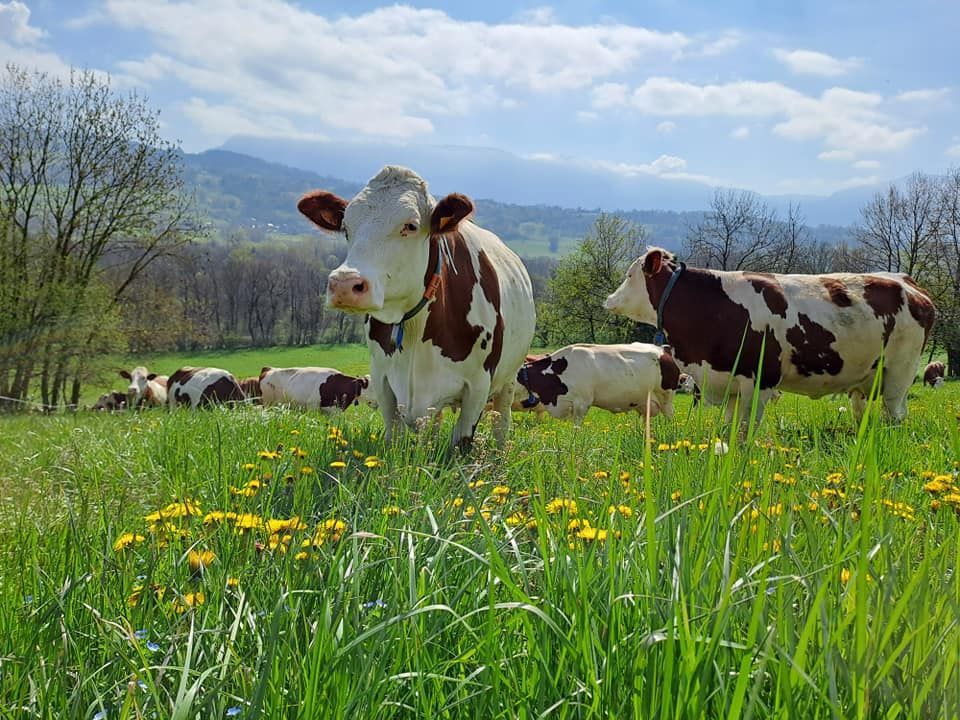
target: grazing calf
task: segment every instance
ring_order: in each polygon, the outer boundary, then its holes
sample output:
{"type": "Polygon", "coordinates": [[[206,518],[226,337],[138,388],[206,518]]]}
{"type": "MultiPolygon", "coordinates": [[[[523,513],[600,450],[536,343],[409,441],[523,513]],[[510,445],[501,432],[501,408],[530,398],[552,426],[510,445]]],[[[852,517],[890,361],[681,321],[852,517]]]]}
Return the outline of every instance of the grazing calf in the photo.
{"type": "Polygon", "coordinates": [[[121,411],[126,408],[127,394],[122,392],[112,391],[112,392],[101,395],[91,409],[95,411],[104,411],[108,412],[121,411]]]}
{"type": "Polygon", "coordinates": [[[385,440],[389,442],[398,420],[410,427],[444,407],[459,403],[462,408],[452,436],[452,447],[469,447],[486,402],[492,396],[496,412],[493,435],[502,445],[509,429],[516,374],[533,337],[535,314],[531,283],[523,263],[497,236],[467,220],[475,207],[467,197],[454,193],[437,202],[429,193],[425,181],[408,168],[389,166],[382,169],[350,203],[328,192],[312,191],[299,200],[298,209],[322,229],[344,233],[349,244],[346,260],[329,274],[326,303],[335,309],[365,315],[371,362],[371,384],[385,422],[385,440]]]}
{"type": "Polygon", "coordinates": [[[677,392],[685,394],[691,394],[693,397],[693,406],[695,407],[700,404],[701,396],[701,391],[698,385],[692,376],[686,373],[681,373],[679,380],[679,384],[677,392]]]}
{"type": "Polygon", "coordinates": [[[246,378],[239,382],[240,387],[244,394],[245,399],[253,403],[256,403],[260,401],[261,395],[260,378],[257,376],[252,376],[246,378]]]}
{"type": "Polygon", "coordinates": [[[635,411],[645,416],[649,397],[650,417],[662,414],[672,418],[674,392],[678,386],[680,371],[669,352],[657,346],[643,343],[611,345],[573,344],[522,366],[518,374],[518,382],[538,399],[549,414],[556,418],[572,416],[578,424],[592,405],[614,412],[635,411]]]}
{"type": "Polygon", "coordinates": [[[169,390],[168,394],[170,407],[187,406],[192,409],[212,405],[241,403],[244,399],[244,394],[235,377],[227,371],[219,368],[206,368],[184,367],[177,370],[169,379],[169,390]]]}
{"type": "Polygon", "coordinates": [[[315,409],[330,413],[358,404],[361,400],[372,406],[376,406],[370,388],[369,376],[355,377],[343,374],[334,369],[318,367],[271,368],[263,367],[259,379],[263,405],[285,404],[315,409]]]}
{"type": "Polygon", "coordinates": [[[923,383],[929,385],[933,388],[938,388],[943,385],[945,378],[945,364],[939,361],[935,361],[928,364],[924,370],[923,375],[923,383]]]}
{"type": "Polygon", "coordinates": [[[883,360],[882,394],[885,411],[896,421],[906,416],[906,395],[914,380],[922,349],[934,323],[936,311],[929,294],[906,275],[894,273],[808,275],[718,271],[684,266],[670,252],[652,247],[632,264],[621,286],[607,298],[606,309],[641,322],[657,325],[660,318],[679,367],[697,379],[708,402],[719,403],[729,398],[728,415],[732,414],[735,397],[740,397],[741,422],[748,421],[755,380],[759,373],[758,421],[765,404],[778,389],[817,398],[837,392],[849,393],[856,415],[861,416],[882,356],[883,360]]]}
{"type": "Polygon", "coordinates": [[[149,372],[144,366],[138,366],[131,371],[120,370],[119,375],[130,382],[127,391],[127,408],[137,408],[145,405],[152,406],[164,406],[167,401],[167,387],[168,377],[149,372]]]}

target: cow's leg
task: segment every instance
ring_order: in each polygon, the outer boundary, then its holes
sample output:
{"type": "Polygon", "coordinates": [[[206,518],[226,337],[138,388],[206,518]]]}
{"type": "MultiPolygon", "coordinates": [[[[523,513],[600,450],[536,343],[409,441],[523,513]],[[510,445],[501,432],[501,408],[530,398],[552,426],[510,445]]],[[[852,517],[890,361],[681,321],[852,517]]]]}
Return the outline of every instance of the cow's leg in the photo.
{"type": "Polygon", "coordinates": [[[494,438],[498,446],[503,447],[507,438],[511,425],[511,419],[512,405],[515,387],[515,383],[511,382],[493,397],[493,411],[498,414],[494,417],[493,428],[494,438]]]}
{"type": "Polygon", "coordinates": [[[399,417],[397,399],[395,394],[384,377],[377,381],[377,386],[375,391],[378,403],[378,407],[384,422],[384,443],[389,444],[399,423],[399,417]]]}
{"type": "Polygon", "coordinates": [[[453,431],[451,448],[457,448],[465,451],[471,449],[474,433],[489,395],[490,389],[490,376],[484,373],[483,378],[479,383],[465,385],[462,396],[460,414],[453,431]]]}
{"type": "Polygon", "coordinates": [[[884,371],[882,393],[884,408],[889,417],[896,422],[900,422],[906,417],[907,411],[906,399],[914,378],[915,373],[910,371],[912,366],[905,363],[906,371],[900,368],[886,367],[884,371]]]}
{"type": "Polygon", "coordinates": [[[864,393],[861,389],[856,389],[849,391],[848,396],[850,401],[851,409],[854,418],[858,424],[862,419],[866,409],[866,397],[864,393]]]}
{"type": "Polygon", "coordinates": [[[674,415],[673,398],[673,393],[664,391],[659,394],[658,403],[660,409],[660,413],[670,419],[672,419],[674,415]]]}

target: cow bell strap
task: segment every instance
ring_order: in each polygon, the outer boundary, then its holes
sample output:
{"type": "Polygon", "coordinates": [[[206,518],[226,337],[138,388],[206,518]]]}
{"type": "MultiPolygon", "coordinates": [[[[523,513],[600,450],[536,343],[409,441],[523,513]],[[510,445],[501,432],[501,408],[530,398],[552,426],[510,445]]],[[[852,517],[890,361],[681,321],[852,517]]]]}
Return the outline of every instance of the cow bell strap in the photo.
{"type": "Polygon", "coordinates": [[[439,288],[441,281],[441,275],[443,260],[443,256],[438,247],[438,254],[437,263],[433,274],[427,284],[421,298],[415,306],[404,314],[398,323],[393,324],[391,332],[391,338],[397,350],[402,351],[403,347],[404,327],[405,322],[417,315],[435,296],[439,288]]]}
{"type": "Polygon", "coordinates": [[[663,313],[667,300],[680,276],[685,269],[685,263],[680,262],[676,269],[673,271],[659,302],[657,312],[657,327],[654,339],[654,343],[661,346],[665,344],[666,336],[663,326],[663,313]]]}

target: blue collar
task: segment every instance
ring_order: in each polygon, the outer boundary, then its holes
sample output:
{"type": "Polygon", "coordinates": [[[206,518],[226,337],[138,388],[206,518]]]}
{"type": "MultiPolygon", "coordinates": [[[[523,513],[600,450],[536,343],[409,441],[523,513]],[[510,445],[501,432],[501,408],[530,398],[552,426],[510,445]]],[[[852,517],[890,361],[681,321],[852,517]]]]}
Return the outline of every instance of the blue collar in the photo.
{"type": "Polygon", "coordinates": [[[654,338],[654,343],[661,346],[665,344],[666,336],[663,326],[663,314],[666,302],[680,276],[687,266],[681,261],[670,277],[660,300],[657,311],[657,326],[654,338]]]}
{"type": "Polygon", "coordinates": [[[438,254],[437,263],[433,274],[427,284],[420,300],[413,308],[405,313],[399,322],[392,325],[391,338],[397,350],[403,351],[404,323],[417,315],[428,303],[435,296],[440,284],[443,259],[443,254],[438,242],[437,250],[438,254]]]}
{"type": "Polygon", "coordinates": [[[530,389],[528,385],[529,381],[528,376],[528,367],[525,363],[521,368],[518,374],[518,380],[523,387],[528,390],[528,397],[521,402],[521,406],[526,409],[529,409],[537,405],[540,401],[539,399],[530,389]]]}

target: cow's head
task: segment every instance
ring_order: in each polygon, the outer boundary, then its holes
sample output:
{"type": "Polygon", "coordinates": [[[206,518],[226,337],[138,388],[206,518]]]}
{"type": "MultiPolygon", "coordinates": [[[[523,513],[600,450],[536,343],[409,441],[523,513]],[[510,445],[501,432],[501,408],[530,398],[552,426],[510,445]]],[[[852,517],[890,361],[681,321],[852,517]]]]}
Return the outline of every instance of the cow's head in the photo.
{"type": "Polygon", "coordinates": [[[145,395],[149,381],[157,377],[157,373],[150,373],[144,366],[138,366],[131,371],[123,370],[119,370],[119,375],[130,382],[127,391],[128,405],[132,407],[136,407],[145,395]]]}
{"type": "Polygon", "coordinates": [[[605,308],[615,314],[624,316],[639,322],[655,325],[657,320],[657,309],[651,294],[654,288],[662,288],[675,268],[675,259],[672,254],[661,248],[651,247],[630,266],[626,277],[618,288],[606,299],[605,308]]]}
{"type": "Polygon", "coordinates": [[[463,195],[453,194],[436,203],[428,192],[426,183],[415,173],[407,168],[388,166],[380,171],[350,203],[325,191],[312,191],[299,200],[297,209],[322,229],[344,233],[348,244],[347,257],[341,265],[330,273],[326,294],[328,306],[344,311],[369,314],[384,323],[395,323],[420,300],[424,291],[424,283],[430,252],[430,237],[454,232],[461,221],[473,211],[473,203],[463,195]]]}
{"type": "Polygon", "coordinates": [[[376,409],[379,406],[370,381],[370,375],[365,375],[357,378],[357,385],[359,392],[356,400],[363,403],[372,408],[376,409]]]}
{"type": "Polygon", "coordinates": [[[938,376],[933,380],[932,387],[936,389],[936,388],[940,388],[945,384],[945,380],[943,376],[938,376]]]}

